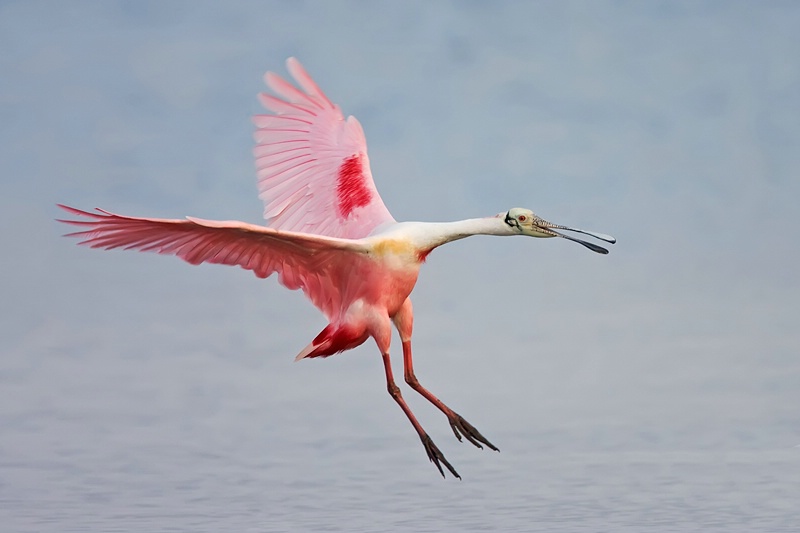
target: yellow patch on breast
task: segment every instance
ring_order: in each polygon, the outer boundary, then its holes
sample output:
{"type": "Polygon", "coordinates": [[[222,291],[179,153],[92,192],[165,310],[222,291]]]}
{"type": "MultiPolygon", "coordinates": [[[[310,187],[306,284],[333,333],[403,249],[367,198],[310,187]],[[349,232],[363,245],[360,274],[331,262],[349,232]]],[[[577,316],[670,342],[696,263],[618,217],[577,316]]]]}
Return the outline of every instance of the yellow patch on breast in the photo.
{"type": "Polygon", "coordinates": [[[405,240],[391,239],[386,239],[376,242],[374,248],[376,255],[381,256],[393,255],[397,256],[410,255],[415,255],[416,251],[411,242],[405,240]]]}

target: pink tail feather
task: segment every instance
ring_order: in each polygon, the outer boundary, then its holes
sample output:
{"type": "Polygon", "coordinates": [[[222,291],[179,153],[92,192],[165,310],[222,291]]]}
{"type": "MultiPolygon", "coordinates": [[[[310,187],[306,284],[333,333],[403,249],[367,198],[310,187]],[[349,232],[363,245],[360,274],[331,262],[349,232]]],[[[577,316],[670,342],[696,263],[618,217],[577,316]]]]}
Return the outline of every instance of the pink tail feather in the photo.
{"type": "Polygon", "coordinates": [[[296,356],[295,362],[305,358],[326,357],[333,355],[358,346],[367,340],[369,335],[363,327],[359,328],[346,324],[335,326],[329,323],[317,336],[313,341],[296,356]]]}

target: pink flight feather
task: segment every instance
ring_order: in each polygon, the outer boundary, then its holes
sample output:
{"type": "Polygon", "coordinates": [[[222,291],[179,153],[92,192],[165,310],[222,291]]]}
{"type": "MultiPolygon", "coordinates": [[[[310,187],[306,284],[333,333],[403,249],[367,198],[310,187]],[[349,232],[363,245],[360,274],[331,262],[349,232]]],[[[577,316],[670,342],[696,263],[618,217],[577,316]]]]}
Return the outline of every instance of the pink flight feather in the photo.
{"type": "Polygon", "coordinates": [[[82,229],[66,236],[82,238],[81,244],[95,248],[110,249],[121,248],[175,255],[192,264],[208,263],[240,266],[263,278],[277,272],[281,283],[291,289],[302,289],[312,302],[331,320],[337,318],[344,305],[339,287],[344,286],[360,264],[368,265],[371,261],[365,256],[366,248],[354,241],[317,235],[295,233],[236,221],[213,221],[190,217],[184,220],[174,219],[158,219],[122,216],[99,209],[94,213],[59,205],[63,209],[86,220],[59,220],[82,229]]]}
{"type": "Polygon", "coordinates": [[[265,75],[265,81],[278,96],[260,94],[261,103],[276,114],[254,116],[256,145],[255,150],[259,195],[265,203],[264,215],[270,228],[308,232],[327,236],[356,239],[366,236],[379,226],[394,220],[381,199],[375,186],[369,165],[366,142],[361,126],[353,116],[345,120],[339,108],[329,100],[297,60],[290,57],[286,66],[300,88],[294,86],[276,74],[270,72],[265,75]]]}

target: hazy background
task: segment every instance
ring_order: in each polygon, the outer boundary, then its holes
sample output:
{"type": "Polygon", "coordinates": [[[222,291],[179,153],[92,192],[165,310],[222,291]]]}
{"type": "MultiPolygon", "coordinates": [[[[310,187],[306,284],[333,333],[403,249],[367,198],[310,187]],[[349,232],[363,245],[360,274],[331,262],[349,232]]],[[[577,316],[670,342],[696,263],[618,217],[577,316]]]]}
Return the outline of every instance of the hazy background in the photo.
{"type": "Polygon", "coordinates": [[[800,261],[800,5],[795,2],[42,2],[0,1],[0,198],[2,269],[0,280],[0,531],[225,531],[338,530],[795,531],[800,521],[800,338],[798,265],[800,261]],[[331,99],[359,118],[366,131],[373,174],[386,204],[398,220],[447,220],[489,215],[521,205],[552,221],[613,234],[619,241],[605,257],[563,240],[473,238],[439,249],[429,257],[414,294],[416,371],[423,383],[468,419],[502,450],[499,455],[456,442],[443,416],[412,391],[404,393],[424,425],[465,480],[440,480],[408,422],[386,392],[380,359],[372,342],[338,357],[294,364],[292,357],[326,325],[304,296],[237,268],[188,265],[171,257],[83,249],[61,236],[56,202],[141,216],[221,218],[260,222],[262,206],[256,195],[250,120],[266,69],[285,74],[284,59],[297,55],[331,99]]]}

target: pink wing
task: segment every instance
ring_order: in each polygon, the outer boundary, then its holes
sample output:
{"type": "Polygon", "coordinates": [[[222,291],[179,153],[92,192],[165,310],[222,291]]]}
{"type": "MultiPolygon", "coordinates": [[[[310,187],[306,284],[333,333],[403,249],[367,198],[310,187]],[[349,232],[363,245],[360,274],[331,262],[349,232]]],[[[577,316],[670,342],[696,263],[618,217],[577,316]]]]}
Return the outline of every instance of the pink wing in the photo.
{"type": "Polygon", "coordinates": [[[79,243],[95,248],[110,249],[121,248],[175,255],[192,264],[209,263],[237,265],[254,272],[258,277],[265,278],[278,271],[280,283],[290,289],[301,289],[331,321],[341,312],[348,288],[345,280],[352,275],[352,270],[367,261],[365,247],[351,240],[281,231],[237,221],[211,221],[193,218],[179,220],[127,217],[97,209],[98,213],[87,212],[59,204],[66,211],[92,220],[59,220],[85,229],[66,235],[85,239],[79,243]]]}
{"type": "Polygon", "coordinates": [[[256,145],[255,150],[259,195],[265,204],[264,216],[269,226],[276,229],[355,239],[367,236],[376,227],[394,220],[378,194],[370,170],[365,137],[359,122],[351,116],[345,121],[339,107],[329,100],[295,58],[289,58],[286,66],[302,91],[270,71],[265,76],[266,84],[281,98],[261,93],[259,98],[263,106],[276,114],[254,116],[256,145]]]}

